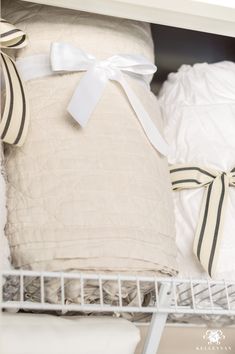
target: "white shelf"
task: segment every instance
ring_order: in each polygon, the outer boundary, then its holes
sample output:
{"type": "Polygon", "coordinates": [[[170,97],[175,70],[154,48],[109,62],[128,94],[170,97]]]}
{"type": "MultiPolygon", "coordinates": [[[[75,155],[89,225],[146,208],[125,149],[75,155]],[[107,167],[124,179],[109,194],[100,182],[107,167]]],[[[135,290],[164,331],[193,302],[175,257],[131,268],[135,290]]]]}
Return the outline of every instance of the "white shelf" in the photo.
{"type": "MultiPolygon", "coordinates": [[[[0,272],[0,283],[4,285],[1,287],[0,310],[14,309],[17,313],[19,309],[29,311],[53,311],[60,312],[64,315],[71,311],[79,314],[106,313],[112,314],[125,313],[142,313],[152,315],[145,342],[142,354],[152,354],[157,352],[164,328],[169,314],[201,315],[235,316],[235,282],[230,282],[206,280],[150,277],[103,274],[40,272],[17,270],[11,271],[0,272]],[[122,286],[125,281],[131,282],[138,300],[138,304],[124,305],[122,301],[122,286]],[[97,285],[100,296],[98,303],[86,303],[85,297],[87,281],[97,282],[97,285]],[[117,293],[119,294],[118,299],[109,303],[102,297],[104,284],[108,281],[116,284],[117,293]],[[46,279],[51,278],[60,284],[60,288],[57,293],[58,297],[58,302],[54,303],[49,302],[46,295],[50,289],[47,288],[46,279]],[[76,282],[76,289],[80,289],[77,298],[79,302],[71,303],[71,298],[68,303],[66,296],[66,287],[71,279],[76,282]],[[141,282],[148,282],[148,287],[152,283],[150,288],[152,301],[148,304],[142,305],[140,287],[141,282]],[[27,288],[32,286],[36,278],[38,286],[36,298],[30,298],[27,288]],[[11,289],[12,299],[8,294],[9,287],[11,289]]],[[[149,315],[144,318],[149,321],[149,315]]]]}
{"type": "MultiPolygon", "coordinates": [[[[235,37],[235,0],[149,0],[34,0],[35,3],[45,4],[84,11],[107,15],[145,21],[160,24],[189,29],[235,37]]],[[[32,0],[23,0],[28,1],[32,2],[32,0]]]]}
{"type": "Polygon", "coordinates": [[[177,313],[181,314],[210,315],[221,315],[230,316],[235,315],[235,282],[230,282],[196,279],[187,279],[134,276],[95,274],[44,272],[24,271],[14,270],[16,271],[4,271],[0,273],[2,284],[4,284],[2,293],[3,297],[0,301],[0,308],[4,309],[11,308],[28,310],[61,311],[64,313],[69,311],[86,312],[132,313],[165,314],[172,314],[177,313]],[[90,280],[92,281],[96,280],[99,287],[100,294],[103,294],[103,283],[109,281],[116,282],[119,295],[119,302],[110,304],[105,302],[101,296],[100,303],[84,303],[85,283],[90,280]],[[130,282],[136,287],[137,298],[141,298],[139,283],[143,282],[152,283],[152,293],[155,300],[147,306],[142,305],[140,301],[138,305],[132,306],[122,305],[122,284],[127,281],[130,282]],[[45,280],[49,278],[57,279],[60,283],[61,301],[57,303],[52,304],[45,298],[46,288],[45,280]],[[81,303],[66,303],[64,294],[66,293],[66,284],[70,279],[76,280],[81,288],[80,292],[81,296],[81,303]],[[27,288],[31,280],[37,278],[39,280],[38,284],[41,284],[39,291],[41,297],[40,301],[30,300],[27,295],[27,288]],[[4,298],[4,286],[11,283],[11,279],[16,289],[14,299],[4,298]],[[163,289],[167,289],[167,296],[169,300],[165,301],[166,295],[161,295],[163,289]]]}

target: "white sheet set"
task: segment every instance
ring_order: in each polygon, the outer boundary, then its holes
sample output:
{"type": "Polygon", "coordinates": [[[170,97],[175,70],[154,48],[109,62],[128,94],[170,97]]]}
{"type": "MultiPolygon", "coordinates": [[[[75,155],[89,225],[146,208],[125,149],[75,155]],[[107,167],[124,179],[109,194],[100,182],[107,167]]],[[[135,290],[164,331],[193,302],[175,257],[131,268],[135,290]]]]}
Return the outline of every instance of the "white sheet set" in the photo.
{"type": "Polygon", "coordinates": [[[107,317],[101,318],[82,318],[77,316],[69,317],[60,317],[42,314],[13,314],[3,313],[0,325],[0,350],[1,354],[98,354],[133,354],[140,339],[139,331],[137,327],[127,320],[107,317]]]}
{"type": "MultiPolygon", "coordinates": [[[[185,164],[192,166],[196,165],[210,169],[229,173],[235,166],[235,64],[231,62],[221,62],[214,64],[196,64],[192,67],[184,64],[177,73],[170,74],[160,93],[160,102],[165,123],[165,134],[170,146],[169,160],[170,166],[175,164],[179,167],[185,164]]],[[[178,253],[180,276],[185,277],[203,277],[207,275],[193,253],[193,242],[196,229],[199,219],[199,215],[202,204],[203,193],[205,193],[205,187],[200,188],[188,189],[174,192],[174,197],[178,253]]],[[[228,199],[224,208],[224,222],[222,226],[221,243],[218,247],[218,260],[214,279],[235,279],[235,264],[234,260],[235,250],[235,240],[234,236],[235,224],[235,189],[231,184],[228,188],[228,199]]]]}

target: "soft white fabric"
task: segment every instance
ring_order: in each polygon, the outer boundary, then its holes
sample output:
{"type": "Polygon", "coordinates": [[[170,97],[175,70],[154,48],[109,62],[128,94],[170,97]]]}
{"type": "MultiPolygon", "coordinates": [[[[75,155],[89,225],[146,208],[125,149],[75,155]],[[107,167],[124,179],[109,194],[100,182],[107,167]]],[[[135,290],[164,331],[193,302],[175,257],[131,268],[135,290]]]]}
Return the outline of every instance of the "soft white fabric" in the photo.
{"type": "MultiPolygon", "coordinates": [[[[221,62],[214,64],[197,64],[192,67],[184,64],[177,73],[170,74],[160,93],[160,102],[165,122],[165,134],[170,145],[169,164],[176,164],[195,164],[223,171],[230,171],[235,165],[235,64],[231,62],[221,62]]],[[[186,190],[174,193],[177,238],[178,256],[180,276],[206,276],[200,265],[192,253],[194,234],[198,219],[204,189],[186,190]]],[[[235,189],[230,186],[228,201],[225,214],[225,220],[223,232],[223,237],[217,269],[216,278],[235,279],[235,264],[234,260],[235,250],[235,239],[234,235],[235,225],[235,189]]]]}
{"type": "Polygon", "coordinates": [[[98,318],[61,317],[57,317],[52,315],[30,314],[13,314],[3,313],[0,324],[0,352],[3,354],[100,354],[133,354],[140,339],[139,331],[136,326],[127,320],[110,318],[106,317],[98,318]]]}

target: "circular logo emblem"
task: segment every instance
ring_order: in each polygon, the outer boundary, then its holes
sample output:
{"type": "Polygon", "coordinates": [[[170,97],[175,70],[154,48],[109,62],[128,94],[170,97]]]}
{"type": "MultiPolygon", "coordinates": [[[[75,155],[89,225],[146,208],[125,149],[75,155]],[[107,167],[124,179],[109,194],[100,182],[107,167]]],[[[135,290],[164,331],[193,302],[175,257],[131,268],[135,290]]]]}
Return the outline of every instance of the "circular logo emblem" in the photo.
{"type": "Polygon", "coordinates": [[[203,335],[203,339],[206,339],[208,341],[208,345],[217,344],[215,345],[220,345],[221,341],[221,340],[225,339],[225,337],[222,331],[222,330],[217,329],[213,329],[211,330],[207,330],[204,336],[203,335]]]}

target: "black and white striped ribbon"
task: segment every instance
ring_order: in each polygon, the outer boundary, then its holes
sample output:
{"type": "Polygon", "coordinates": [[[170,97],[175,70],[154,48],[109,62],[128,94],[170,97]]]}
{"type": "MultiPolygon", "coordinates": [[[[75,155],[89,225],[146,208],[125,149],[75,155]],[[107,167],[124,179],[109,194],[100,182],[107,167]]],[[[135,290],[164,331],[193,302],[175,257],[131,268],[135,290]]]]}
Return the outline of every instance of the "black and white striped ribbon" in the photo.
{"type": "Polygon", "coordinates": [[[2,51],[2,49],[19,49],[27,45],[27,41],[25,33],[6,21],[2,19],[0,21],[0,36],[1,58],[1,63],[3,76],[5,87],[5,103],[0,124],[0,137],[4,142],[20,146],[24,143],[27,134],[29,121],[29,111],[23,83],[16,68],[14,60],[7,54],[2,51]]]}
{"type": "Polygon", "coordinates": [[[224,214],[229,186],[235,187],[235,168],[228,173],[218,171],[198,166],[188,165],[175,165],[170,167],[171,178],[173,190],[178,191],[185,189],[199,188],[204,187],[205,189],[195,236],[193,249],[194,253],[204,268],[211,277],[215,274],[216,266],[218,259],[220,244],[221,243],[224,214]]]}

